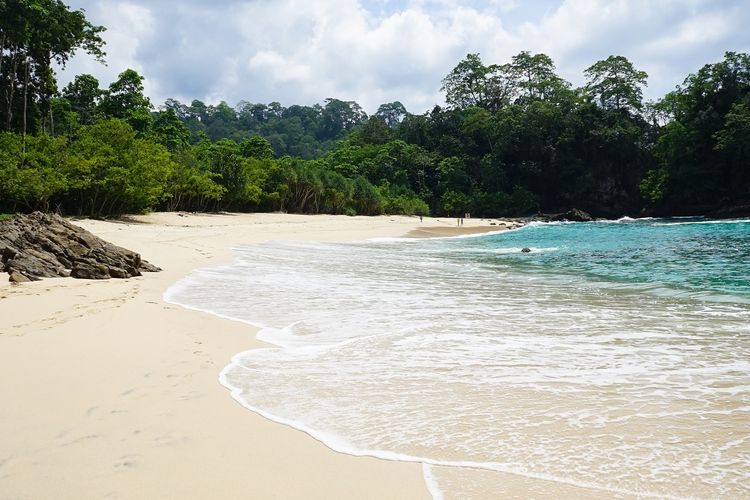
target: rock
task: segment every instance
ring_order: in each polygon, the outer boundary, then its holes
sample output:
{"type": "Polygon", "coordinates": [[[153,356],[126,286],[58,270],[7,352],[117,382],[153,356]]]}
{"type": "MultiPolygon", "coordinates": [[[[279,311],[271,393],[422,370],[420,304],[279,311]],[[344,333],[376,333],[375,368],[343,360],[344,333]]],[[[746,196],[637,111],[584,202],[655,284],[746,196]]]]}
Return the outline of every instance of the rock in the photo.
{"type": "Polygon", "coordinates": [[[11,273],[11,281],[35,280],[44,277],[71,276],[75,278],[92,279],[127,278],[141,275],[141,272],[156,272],[162,270],[141,259],[139,254],[104,241],[86,230],[72,224],[60,216],[36,212],[29,215],[21,215],[0,222],[0,271],[11,273]]]}
{"type": "Polygon", "coordinates": [[[141,261],[141,264],[139,268],[141,271],[148,272],[160,272],[161,270],[162,269],[146,261],[141,261]]]}
{"type": "Polygon", "coordinates": [[[107,279],[111,278],[109,270],[105,265],[94,262],[80,262],[75,264],[69,275],[74,278],[85,279],[107,279]]]}
{"type": "Polygon", "coordinates": [[[594,221],[594,218],[588,213],[578,209],[573,208],[567,212],[550,216],[549,219],[551,221],[562,221],[585,222],[589,222],[594,221]]]}
{"type": "Polygon", "coordinates": [[[522,248],[521,252],[526,253],[530,253],[531,251],[531,249],[527,247],[523,247],[525,248],[522,248]]]}
{"type": "Polygon", "coordinates": [[[745,204],[740,204],[727,206],[711,211],[706,214],[709,217],[725,218],[730,217],[741,217],[750,216],[750,203],[745,204]]]}
{"type": "Polygon", "coordinates": [[[17,283],[28,282],[32,280],[19,272],[18,271],[14,271],[10,273],[9,281],[12,283],[17,283]]]}

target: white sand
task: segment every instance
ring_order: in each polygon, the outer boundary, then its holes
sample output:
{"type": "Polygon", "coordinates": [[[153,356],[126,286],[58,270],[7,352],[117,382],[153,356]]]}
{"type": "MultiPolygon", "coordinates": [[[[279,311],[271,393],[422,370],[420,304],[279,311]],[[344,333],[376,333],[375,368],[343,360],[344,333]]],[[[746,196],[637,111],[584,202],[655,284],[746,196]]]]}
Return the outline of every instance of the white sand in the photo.
{"type": "MultiPolygon", "coordinates": [[[[75,222],[102,238],[135,251],[165,271],[127,280],[92,281],[53,279],[13,286],[0,277],[0,499],[171,498],[429,498],[419,465],[337,454],[304,433],[269,421],[239,406],[218,382],[218,374],[234,354],[260,344],[249,326],[163,303],[162,292],[193,268],[230,261],[232,245],[280,239],[338,241],[402,235],[421,227],[455,228],[455,219],[384,217],[304,216],[279,214],[205,215],[162,213],[132,218],[131,224],[85,220],[75,222]]],[[[483,226],[495,230],[487,221],[466,220],[465,228],[483,226]]]]}

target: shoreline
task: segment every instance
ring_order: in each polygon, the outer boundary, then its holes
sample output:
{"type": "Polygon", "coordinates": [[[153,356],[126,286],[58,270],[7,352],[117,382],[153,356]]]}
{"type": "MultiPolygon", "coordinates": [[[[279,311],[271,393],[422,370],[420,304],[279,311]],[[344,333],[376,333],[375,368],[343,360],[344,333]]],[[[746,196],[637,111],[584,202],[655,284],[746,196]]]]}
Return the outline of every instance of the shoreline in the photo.
{"type": "Polygon", "coordinates": [[[80,497],[144,498],[269,497],[292,498],[430,498],[420,464],[340,454],[299,431],[267,419],[238,405],[217,381],[221,368],[238,352],[267,345],[255,338],[257,328],[162,301],[167,288],[194,269],[230,261],[232,245],[258,243],[275,239],[341,241],[402,236],[412,230],[435,226],[457,235],[484,225],[489,232],[500,229],[484,221],[467,219],[465,228],[452,228],[444,220],[386,216],[374,217],[316,216],[277,214],[171,214],[138,215],[124,221],[75,220],[76,224],[113,243],[136,251],[165,271],[136,278],[98,282],[60,278],[13,286],[0,283],[0,399],[12,402],[0,411],[0,433],[6,437],[0,451],[0,483],[7,498],[80,497]]]}

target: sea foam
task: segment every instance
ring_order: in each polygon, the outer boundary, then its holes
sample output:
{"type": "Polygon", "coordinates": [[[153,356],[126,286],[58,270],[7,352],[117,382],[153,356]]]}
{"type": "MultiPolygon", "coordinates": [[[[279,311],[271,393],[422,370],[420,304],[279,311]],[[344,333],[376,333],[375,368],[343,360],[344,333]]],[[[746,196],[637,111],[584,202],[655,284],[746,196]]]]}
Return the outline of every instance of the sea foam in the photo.
{"type": "Polygon", "coordinates": [[[166,292],[166,300],[261,327],[259,337],[275,346],[238,353],[221,374],[221,382],[242,405],[271,419],[298,428],[340,452],[424,463],[426,484],[435,498],[491,497],[498,483],[492,474],[509,473],[597,491],[659,497],[742,497],[750,494],[750,440],[746,426],[750,418],[750,308],[741,302],[720,303],[675,295],[660,296],[638,282],[606,287],[607,277],[578,276],[554,267],[568,248],[524,256],[491,251],[511,247],[506,239],[532,239],[533,232],[484,239],[340,244],[280,242],[236,248],[236,261],[228,266],[197,270],[166,292]],[[556,261],[532,261],[547,256],[556,261]]]}

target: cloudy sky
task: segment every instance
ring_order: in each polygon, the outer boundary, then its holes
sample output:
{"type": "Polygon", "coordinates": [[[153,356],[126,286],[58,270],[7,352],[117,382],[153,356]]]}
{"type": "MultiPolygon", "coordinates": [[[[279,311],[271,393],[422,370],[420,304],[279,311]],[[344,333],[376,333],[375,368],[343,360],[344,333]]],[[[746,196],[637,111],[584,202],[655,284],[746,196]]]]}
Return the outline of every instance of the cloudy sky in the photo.
{"type": "Polygon", "coordinates": [[[208,103],[267,102],[278,101],[285,105],[318,103],[329,97],[358,101],[369,114],[381,103],[401,100],[412,113],[420,113],[441,102],[440,81],[468,52],[479,52],[485,64],[506,62],[521,50],[546,53],[555,60],[559,74],[576,85],[584,84],[583,70],[596,61],[613,54],[625,56],[650,75],[646,98],[658,98],[705,63],[719,61],[726,50],[750,52],[750,0],[268,0],[67,0],[72,9],[84,8],[91,22],[106,26],[107,67],[83,55],[76,56],[59,75],[61,86],[78,73],[93,73],[105,87],[125,68],[133,68],[146,77],[146,91],[156,105],[171,97],[189,103],[195,97],[208,103]]]}

